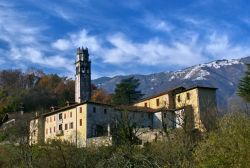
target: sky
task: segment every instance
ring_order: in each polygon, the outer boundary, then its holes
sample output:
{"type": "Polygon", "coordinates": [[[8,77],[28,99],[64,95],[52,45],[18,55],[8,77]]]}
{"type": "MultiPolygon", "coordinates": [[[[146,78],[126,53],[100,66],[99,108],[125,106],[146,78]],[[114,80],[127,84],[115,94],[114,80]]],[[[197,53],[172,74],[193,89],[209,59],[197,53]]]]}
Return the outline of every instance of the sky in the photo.
{"type": "Polygon", "coordinates": [[[219,59],[235,59],[250,56],[250,0],[244,0],[137,0],[48,0],[0,0],[0,69],[21,69],[25,71],[31,68],[40,69],[47,73],[56,73],[62,76],[74,77],[74,65],[77,47],[88,47],[91,61],[92,61],[92,79],[104,76],[109,76],[133,74],[146,74],[179,70],[194,65],[204,63],[219,59]]]}

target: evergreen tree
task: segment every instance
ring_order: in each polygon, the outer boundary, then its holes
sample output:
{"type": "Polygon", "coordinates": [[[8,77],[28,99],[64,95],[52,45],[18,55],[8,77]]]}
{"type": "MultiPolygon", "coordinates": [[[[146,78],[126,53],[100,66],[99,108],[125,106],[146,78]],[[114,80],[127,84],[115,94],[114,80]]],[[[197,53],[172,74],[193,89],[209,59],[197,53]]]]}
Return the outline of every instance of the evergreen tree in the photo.
{"type": "Polygon", "coordinates": [[[140,84],[139,79],[134,79],[134,77],[129,77],[131,78],[124,79],[118,84],[116,86],[115,93],[113,97],[112,96],[112,101],[114,104],[121,105],[129,105],[140,99],[143,95],[141,92],[142,91],[137,90],[137,89],[140,84]]]}
{"type": "Polygon", "coordinates": [[[245,75],[243,79],[241,80],[240,81],[238,90],[238,94],[242,97],[247,101],[250,102],[250,64],[247,64],[247,70],[245,75]]]}

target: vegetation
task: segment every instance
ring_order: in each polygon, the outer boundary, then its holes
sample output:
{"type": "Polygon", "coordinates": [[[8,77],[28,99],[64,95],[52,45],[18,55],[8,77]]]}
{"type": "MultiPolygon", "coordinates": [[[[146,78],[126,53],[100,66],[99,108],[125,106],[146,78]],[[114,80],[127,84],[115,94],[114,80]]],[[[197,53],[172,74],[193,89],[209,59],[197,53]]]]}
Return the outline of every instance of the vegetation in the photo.
{"type": "Polygon", "coordinates": [[[240,96],[244,98],[247,102],[250,102],[250,64],[247,65],[247,70],[244,78],[240,81],[239,86],[239,92],[238,92],[240,96]]]}
{"type": "Polygon", "coordinates": [[[116,119],[115,124],[116,122],[115,128],[114,128],[112,133],[113,143],[114,145],[123,146],[129,146],[133,145],[140,144],[140,141],[138,137],[139,136],[138,131],[139,133],[139,129],[136,124],[132,122],[131,117],[129,117],[129,113],[127,111],[123,111],[120,119],[116,119]]]}
{"type": "Polygon", "coordinates": [[[204,141],[200,142],[196,148],[193,156],[195,160],[198,167],[249,167],[250,163],[250,140],[249,142],[250,136],[250,117],[243,114],[229,114],[220,120],[219,125],[218,124],[219,129],[216,130],[208,134],[208,135],[204,141]]]}
{"type": "Polygon", "coordinates": [[[169,133],[163,140],[147,144],[143,147],[135,145],[130,145],[122,144],[117,146],[107,147],[103,146],[99,147],[75,148],[75,145],[60,141],[53,141],[49,144],[36,146],[29,146],[26,141],[16,140],[19,138],[14,138],[15,133],[10,134],[12,135],[8,145],[0,144],[0,167],[39,168],[51,167],[56,168],[94,167],[99,168],[106,167],[110,168],[125,167],[142,167],[146,168],[163,167],[226,167],[248,167],[250,164],[250,116],[243,114],[230,114],[218,120],[216,129],[210,132],[202,133],[200,139],[194,140],[182,129],[176,129],[169,133]],[[19,146],[15,145],[17,141],[19,141],[19,146]]]}
{"type": "Polygon", "coordinates": [[[0,114],[8,112],[9,113],[16,112],[20,111],[23,106],[25,112],[36,111],[43,111],[49,109],[50,106],[57,106],[64,105],[66,101],[74,101],[74,81],[69,79],[65,77],[59,77],[58,75],[52,74],[47,75],[42,72],[37,70],[32,69],[25,72],[20,71],[22,70],[6,70],[0,71],[0,114]]]}
{"type": "Polygon", "coordinates": [[[100,88],[96,88],[92,91],[92,95],[91,100],[96,102],[100,102],[104,103],[111,104],[112,95],[107,93],[104,89],[100,88]]]}
{"type": "Polygon", "coordinates": [[[124,79],[118,84],[116,86],[115,92],[112,98],[112,102],[115,104],[120,105],[130,105],[134,103],[136,101],[140,99],[143,95],[141,92],[142,91],[137,90],[140,84],[139,79],[134,79],[134,77],[129,77],[131,78],[124,79]]]}

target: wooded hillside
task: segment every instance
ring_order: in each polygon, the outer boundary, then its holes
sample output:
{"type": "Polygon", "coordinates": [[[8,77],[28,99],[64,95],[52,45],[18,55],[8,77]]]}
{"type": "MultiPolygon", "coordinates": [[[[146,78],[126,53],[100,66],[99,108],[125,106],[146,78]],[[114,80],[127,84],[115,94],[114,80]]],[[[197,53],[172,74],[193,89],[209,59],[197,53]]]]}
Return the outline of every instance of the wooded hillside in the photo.
{"type": "Polygon", "coordinates": [[[0,113],[2,114],[8,112],[8,113],[17,112],[23,108],[24,112],[39,111],[44,111],[48,110],[50,106],[60,106],[64,105],[66,101],[74,101],[74,81],[66,77],[61,77],[55,74],[46,74],[39,70],[31,69],[23,73],[21,70],[4,70],[0,71],[0,113]]]}

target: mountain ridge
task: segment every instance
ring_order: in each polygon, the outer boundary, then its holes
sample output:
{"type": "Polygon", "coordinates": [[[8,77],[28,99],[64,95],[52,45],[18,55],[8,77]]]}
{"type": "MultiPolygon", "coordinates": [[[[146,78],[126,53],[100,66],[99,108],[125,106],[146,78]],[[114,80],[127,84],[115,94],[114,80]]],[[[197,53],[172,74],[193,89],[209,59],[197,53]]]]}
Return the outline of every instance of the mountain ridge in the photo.
{"type": "Polygon", "coordinates": [[[188,88],[194,86],[198,85],[205,86],[214,87],[218,88],[217,93],[218,106],[221,108],[227,107],[230,102],[229,101],[233,97],[237,97],[237,94],[236,94],[239,81],[243,76],[246,69],[245,64],[250,64],[250,56],[244,58],[227,60],[228,59],[217,60],[202,64],[195,65],[190,67],[175,71],[164,72],[154,73],[146,75],[134,74],[122,76],[121,75],[112,77],[103,77],[96,79],[92,81],[95,85],[102,88],[106,90],[110,93],[114,92],[115,86],[123,79],[132,76],[140,80],[141,84],[139,88],[141,90],[145,97],[160,93],[160,92],[174,88],[177,86],[183,86],[188,88]]]}

